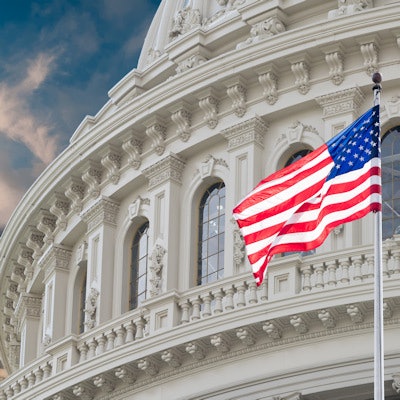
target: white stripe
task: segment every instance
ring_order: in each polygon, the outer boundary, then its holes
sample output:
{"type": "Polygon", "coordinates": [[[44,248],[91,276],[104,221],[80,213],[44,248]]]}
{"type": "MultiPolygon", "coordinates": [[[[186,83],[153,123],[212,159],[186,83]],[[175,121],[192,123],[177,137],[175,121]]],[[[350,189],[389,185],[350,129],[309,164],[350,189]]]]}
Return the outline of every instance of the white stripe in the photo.
{"type": "Polygon", "coordinates": [[[311,168],[328,158],[331,158],[329,151],[328,152],[328,148],[317,157],[311,160],[300,168],[296,170],[291,173],[274,180],[265,182],[263,185],[258,186],[245,197],[239,204],[245,200],[251,197],[255,194],[263,190],[273,186],[278,185],[286,181],[311,168]]]}
{"type": "MultiPolygon", "coordinates": [[[[264,212],[290,199],[300,192],[306,187],[309,187],[326,178],[327,175],[332,168],[333,162],[324,168],[311,175],[288,188],[265,200],[251,206],[239,213],[234,213],[234,218],[238,220],[242,219],[244,220],[261,212],[264,212]]],[[[261,229],[278,224],[287,219],[299,207],[299,203],[293,207],[282,212],[274,215],[256,223],[242,228],[243,235],[247,235],[250,233],[255,232],[261,229]]],[[[316,192],[314,196],[318,193],[316,192]]]]}

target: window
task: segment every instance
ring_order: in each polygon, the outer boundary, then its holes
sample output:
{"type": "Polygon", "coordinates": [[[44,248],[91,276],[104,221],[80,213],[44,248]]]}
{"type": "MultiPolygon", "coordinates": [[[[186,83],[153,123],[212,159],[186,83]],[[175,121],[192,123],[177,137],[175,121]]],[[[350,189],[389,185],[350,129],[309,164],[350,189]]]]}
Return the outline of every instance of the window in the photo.
{"type": "Polygon", "coordinates": [[[134,310],[142,301],[146,299],[147,285],[148,250],[148,236],[149,222],[147,221],[139,227],[133,239],[131,251],[130,285],[129,307],[134,310]]]}
{"type": "Polygon", "coordinates": [[[79,333],[83,333],[85,329],[85,313],[86,293],[86,287],[87,281],[86,272],[86,268],[85,268],[81,278],[81,282],[79,296],[79,333]]]}
{"type": "Polygon", "coordinates": [[[383,240],[391,237],[395,234],[400,234],[400,126],[397,126],[386,133],[383,138],[382,145],[382,208],[382,230],[383,240]]]}
{"type": "Polygon", "coordinates": [[[224,249],[225,227],[225,186],[223,182],[218,182],[207,189],[200,201],[199,214],[199,226],[198,261],[197,284],[201,285],[213,282],[223,277],[224,267],[224,249]]]}

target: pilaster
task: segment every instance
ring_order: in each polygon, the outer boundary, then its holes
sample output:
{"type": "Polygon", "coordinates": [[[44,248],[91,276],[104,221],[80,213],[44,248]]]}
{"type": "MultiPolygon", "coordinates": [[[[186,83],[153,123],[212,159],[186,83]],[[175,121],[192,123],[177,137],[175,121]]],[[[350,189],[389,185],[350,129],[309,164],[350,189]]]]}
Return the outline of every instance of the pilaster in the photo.
{"type": "Polygon", "coordinates": [[[151,213],[154,214],[150,220],[154,222],[150,227],[150,267],[149,276],[150,280],[149,285],[150,291],[149,295],[153,297],[158,294],[177,287],[178,279],[178,257],[179,245],[178,241],[179,235],[179,220],[180,212],[179,205],[183,170],[185,166],[185,162],[175,154],[171,153],[160,161],[144,170],[143,173],[148,180],[148,187],[150,194],[150,203],[152,207],[151,213]]]}
{"type": "MultiPolygon", "coordinates": [[[[101,196],[87,209],[81,213],[81,217],[87,225],[88,263],[87,270],[87,283],[86,292],[88,296],[87,301],[91,303],[90,326],[93,327],[99,323],[106,321],[112,317],[112,303],[108,300],[112,298],[112,293],[114,274],[114,259],[115,237],[116,226],[119,209],[119,204],[115,201],[105,196],[101,196]],[[92,295],[97,292],[97,296],[92,295]]],[[[86,317],[89,318],[88,312],[86,317]]]]}

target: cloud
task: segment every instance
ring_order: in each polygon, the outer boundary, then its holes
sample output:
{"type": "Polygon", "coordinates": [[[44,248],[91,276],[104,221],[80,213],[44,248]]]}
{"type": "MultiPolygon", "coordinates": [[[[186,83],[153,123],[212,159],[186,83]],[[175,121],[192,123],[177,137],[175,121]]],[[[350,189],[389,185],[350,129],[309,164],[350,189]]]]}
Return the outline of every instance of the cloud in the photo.
{"type": "Polygon", "coordinates": [[[14,85],[4,83],[0,85],[0,134],[13,140],[23,143],[43,164],[47,164],[55,158],[58,148],[57,142],[59,138],[50,135],[51,125],[46,124],[36,118],[31,109],[29,101],[33,96],[35,91],[41,86],[51,71],[51,66],[54,60],[54,56],[44,53],[40,53],[36,58],[30,61],[26,70],[25,75],[22,80],[14,85]]]}

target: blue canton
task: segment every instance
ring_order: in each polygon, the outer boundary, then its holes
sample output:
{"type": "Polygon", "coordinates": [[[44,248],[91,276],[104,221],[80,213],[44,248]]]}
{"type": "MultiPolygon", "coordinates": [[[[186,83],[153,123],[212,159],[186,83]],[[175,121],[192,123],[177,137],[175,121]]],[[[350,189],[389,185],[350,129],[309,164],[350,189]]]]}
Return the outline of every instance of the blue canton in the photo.
{"type": "Polygon", "coordinates": [[[376,157],[380,157],[380,133],[379,110],[379,106],[374,106],[340,133],[326,143],[330,154],[334,162],[334,165],[327,178],[327,180],[331,179],[339,175],[344,174],[350,171],[361,169],[369,160],[376,157]]]}

